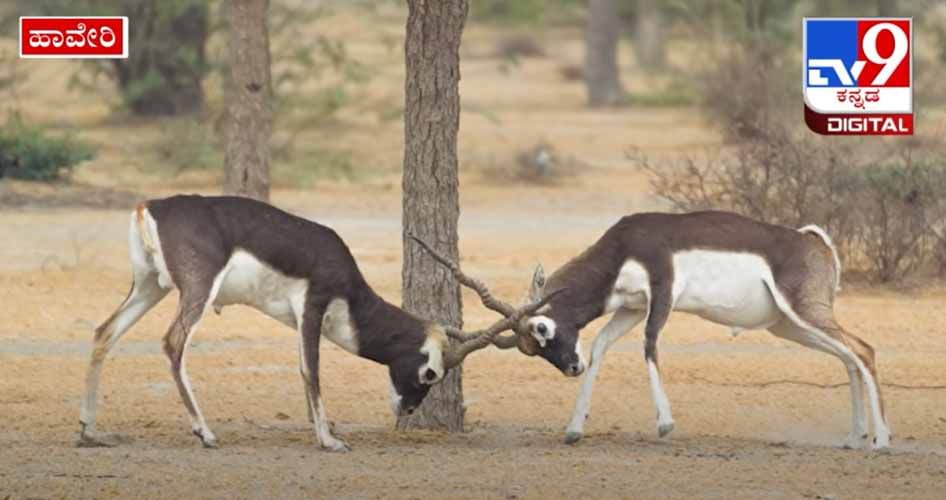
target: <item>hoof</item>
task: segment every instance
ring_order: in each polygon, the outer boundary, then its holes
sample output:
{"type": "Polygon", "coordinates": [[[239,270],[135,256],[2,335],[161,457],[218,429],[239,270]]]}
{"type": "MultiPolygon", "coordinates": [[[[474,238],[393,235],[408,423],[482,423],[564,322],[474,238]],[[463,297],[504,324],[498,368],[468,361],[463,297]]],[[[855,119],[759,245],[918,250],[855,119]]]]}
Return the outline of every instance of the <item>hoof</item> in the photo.
{"type": "Polygon", "coordinates": [[[567,432],[564,439],[564,443],[568,445],[574,445],[582,439],[583,435],[581,432],[567,432]]]}
{"type": "Polygon", "coordinates": [[[128,437],[117,434],[96,434],[83,432],[80,435],[79,439],[76,444],[77,447],[84,448],[107,447],[114,447],[128,443],[131,441],[128,437]]]}
{"type": "Polygon", "coordinates": [[[862,435],[849,435],[844,441],[841,446],[841,448],[851,450],[855,450],[865,448],[868,442],[868,434],[862,435]]]}
{"type": "Polygon", "coordinates": [[[218,442],[216,438],[213,434],[208,431],[206,437],[204,434],[199,428],[194,428],[196,429],[192,429],[192,433],[200,439],[203,447],[206,449],[217,449],[219,446],[218,442]]]}
{"type": "Polygon", "coordinates": [[[658,437],[663,438],[672,432],[675,426],[674,422],[668,422],[670,423],[658,424],[657,428],[658,432],[658,437]]]}
{"type": "Polygon", "coordinates": [[[338,453],[346,453],[351,451],[352,449],[348,444],[340,440],[336,440],[330,443],[322,444],[322,449],[329,452],[338,453]]]}
{"type": "Polygon", "coordinates": [[[885,436],[881,437],[875,436],[873,440],[872,449],[875,451],[879,451],[888,450],[890,445],[889,440],[889,436],[885,436]]]}

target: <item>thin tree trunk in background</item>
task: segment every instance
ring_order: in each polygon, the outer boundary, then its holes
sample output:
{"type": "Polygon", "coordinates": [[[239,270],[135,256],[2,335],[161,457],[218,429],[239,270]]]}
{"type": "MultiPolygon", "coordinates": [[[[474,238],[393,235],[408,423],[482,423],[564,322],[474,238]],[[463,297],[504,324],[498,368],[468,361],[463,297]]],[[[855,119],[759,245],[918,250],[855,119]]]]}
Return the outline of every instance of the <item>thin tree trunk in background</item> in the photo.
{"type": "Polygon", "coordinates": [[[634,38],[635,42],[634,49],[638,64],[643,68],[652,69],[658,69],[666,67],[666,49],[663,14],[656,0],[637,0],[634,38]]]}
{"type": "MultiPolygon", "coordinates": [[[[422,317],[459,327],[462,322],[460,291],[457,281],[412,241],[408,241],[407,234],[414,234],[430,243],[443,254],[458,261],[458,226],[459,210],[457,141],[460,108],[459,85],[459,46],[468,9],[468,0],[408,0],[409,14],[406,27],[405,144],[403,179],[403,237],[404,253],[402,279],[404,309],[422,317]]],[[[462,432],[464,417],[460,366],[452,369],[441,383],[433,387],[421,406],[411,416],[398,418],[398,429],[421,428],[462,432]]]]}
{"type": "Polygon", "coordinates": [[[616,0],[589,0],[588,15],[585,37],[586,45],[585,74],[589,105],[594,107],[618,105],[623,101],[625,92],[619,76],[617,54],[621,23],[618,14],[616,0]]]}
{"type": "Polygon", "coordinates": [[[246,196],[265,201],[269,200],[269,145],[272,123],[271,83],[269,41],[267,23],[268,0],[232,0],[228,6],[230,23],[229,42],[229,80],[225,86],[225,100],[227,117],[225,127],[225,169],[224,190],[226,194],[246,196]]]}

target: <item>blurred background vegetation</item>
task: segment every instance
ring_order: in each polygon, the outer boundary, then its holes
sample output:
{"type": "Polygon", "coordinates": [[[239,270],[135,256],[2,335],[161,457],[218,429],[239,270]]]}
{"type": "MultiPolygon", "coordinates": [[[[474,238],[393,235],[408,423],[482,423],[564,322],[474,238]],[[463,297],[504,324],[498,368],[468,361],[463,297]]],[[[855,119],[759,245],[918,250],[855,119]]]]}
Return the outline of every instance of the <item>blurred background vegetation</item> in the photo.
{"type": "MultiPolygon", "coordinates": [[[[584,176],[634,170],[641,173],[660,208],[681,210],[720,208],[787,225],[822,224],[835,236],[850,269],[882,282],[918,275],[946,275],[946,112],[946,1],[929,0],[473,0],[461,52],[463,114],[460,132],[462,176],[491,189],[569,189],[582,184],[584,176]],[[805,129],[800,95],[802,16],[912,16],[914,17],[916,136],[903,138],[818,137],[805,129]],[[600,137],[596,146],[574,137],[600,137]]],[[[219,185],[222,166],[222,75],[226,73],[225,0],[17,0],[0,4],[2,125],[0,129],[0,178],[104,186],[135,191],[175,190],[219,185]],[[131,55],[127,60],[55,61],[18,60],[15,41],[18,15],[128,15],[131,20],[131,55]]],[[[402,154],[404,4],[396,0],[272,0],[269,12],[274,100],[273,185],[283,189],[304,189],[338,183],[396,186],[402,154]]],[[[30,189],[2,180],[2,189],[30,189]]]]}

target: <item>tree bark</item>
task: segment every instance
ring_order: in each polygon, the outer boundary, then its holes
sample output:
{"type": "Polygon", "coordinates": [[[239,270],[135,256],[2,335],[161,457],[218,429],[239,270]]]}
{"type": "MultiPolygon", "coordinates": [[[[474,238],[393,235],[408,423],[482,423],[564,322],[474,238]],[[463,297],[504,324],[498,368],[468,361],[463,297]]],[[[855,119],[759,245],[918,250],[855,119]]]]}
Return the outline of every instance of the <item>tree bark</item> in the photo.
{"type": "Polygon", "coordinates": [[[590,0],[589,4],[586,31],[586,49],[585,72],[589,106],[594,107],[621,105],[624,99],[625,92],[620,79],[617,60],[618,43],[621,25],[615,0],[590,0]]]}
{"type": "Polygon", "coordinates": [[[637,61],[641,67],[649,69],[660,69],[666,66],[666,49],[663,14],[656,0],[637,0],[634,38],[635,42],[634,49],[637,61]]]}
{"type": "Polygon", "coordinates": [[[224,193],[245,196],[265,201],[269,199],[269,143],[272,125],[272,97],[269,44],[267,21],[268,0],[231,0],[229,7],[230,30],[229,37],[229,78],[225,88],[225,100],[227,117],[225,129],[225,164],[224,193]]]}
{"type": "MultiPolygon", "coordinates": [[[[403,179],[403,235],[404,255],[402,276],[403,308],[420,316],[458,327],[462,324],[460,290],[457,281],[413,242],[408,240],[407,233],[416,235],[450,258],[458,259],[458,237],[459,199],[457,145],[460,107],[459,86],[459,46],[468,9],[468,0],[408,0],[409,14],[406,27],[405,144],[403,179]]],[[[441,383],[433,387],[422,405],[411,416],[398,418],[398,429],[421,428],[462,432],[464,417],[460,366],[452,369],[441,383]]]]}

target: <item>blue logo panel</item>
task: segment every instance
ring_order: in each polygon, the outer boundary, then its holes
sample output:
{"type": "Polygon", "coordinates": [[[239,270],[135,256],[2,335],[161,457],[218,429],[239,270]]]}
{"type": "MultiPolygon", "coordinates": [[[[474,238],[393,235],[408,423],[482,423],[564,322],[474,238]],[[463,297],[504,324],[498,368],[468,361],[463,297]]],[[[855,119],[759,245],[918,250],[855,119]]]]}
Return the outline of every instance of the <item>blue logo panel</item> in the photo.
{"type": "MultiPolygon", "coordinates": [[[[858,25],[857,20],[835,20],[807,19],[806,26],[805,81],[808,86],[813,84],[809,81],[808,60],[813,59],[840,59],[846,68],[850,68],[857,59],[859,50],[858,25]]],[[[845,87],[834,71],[821,71],[823,77],[828,77],[828,87],[845,87]]],[[[857,86],[855,81],[851,86],[857,86]]]]}

